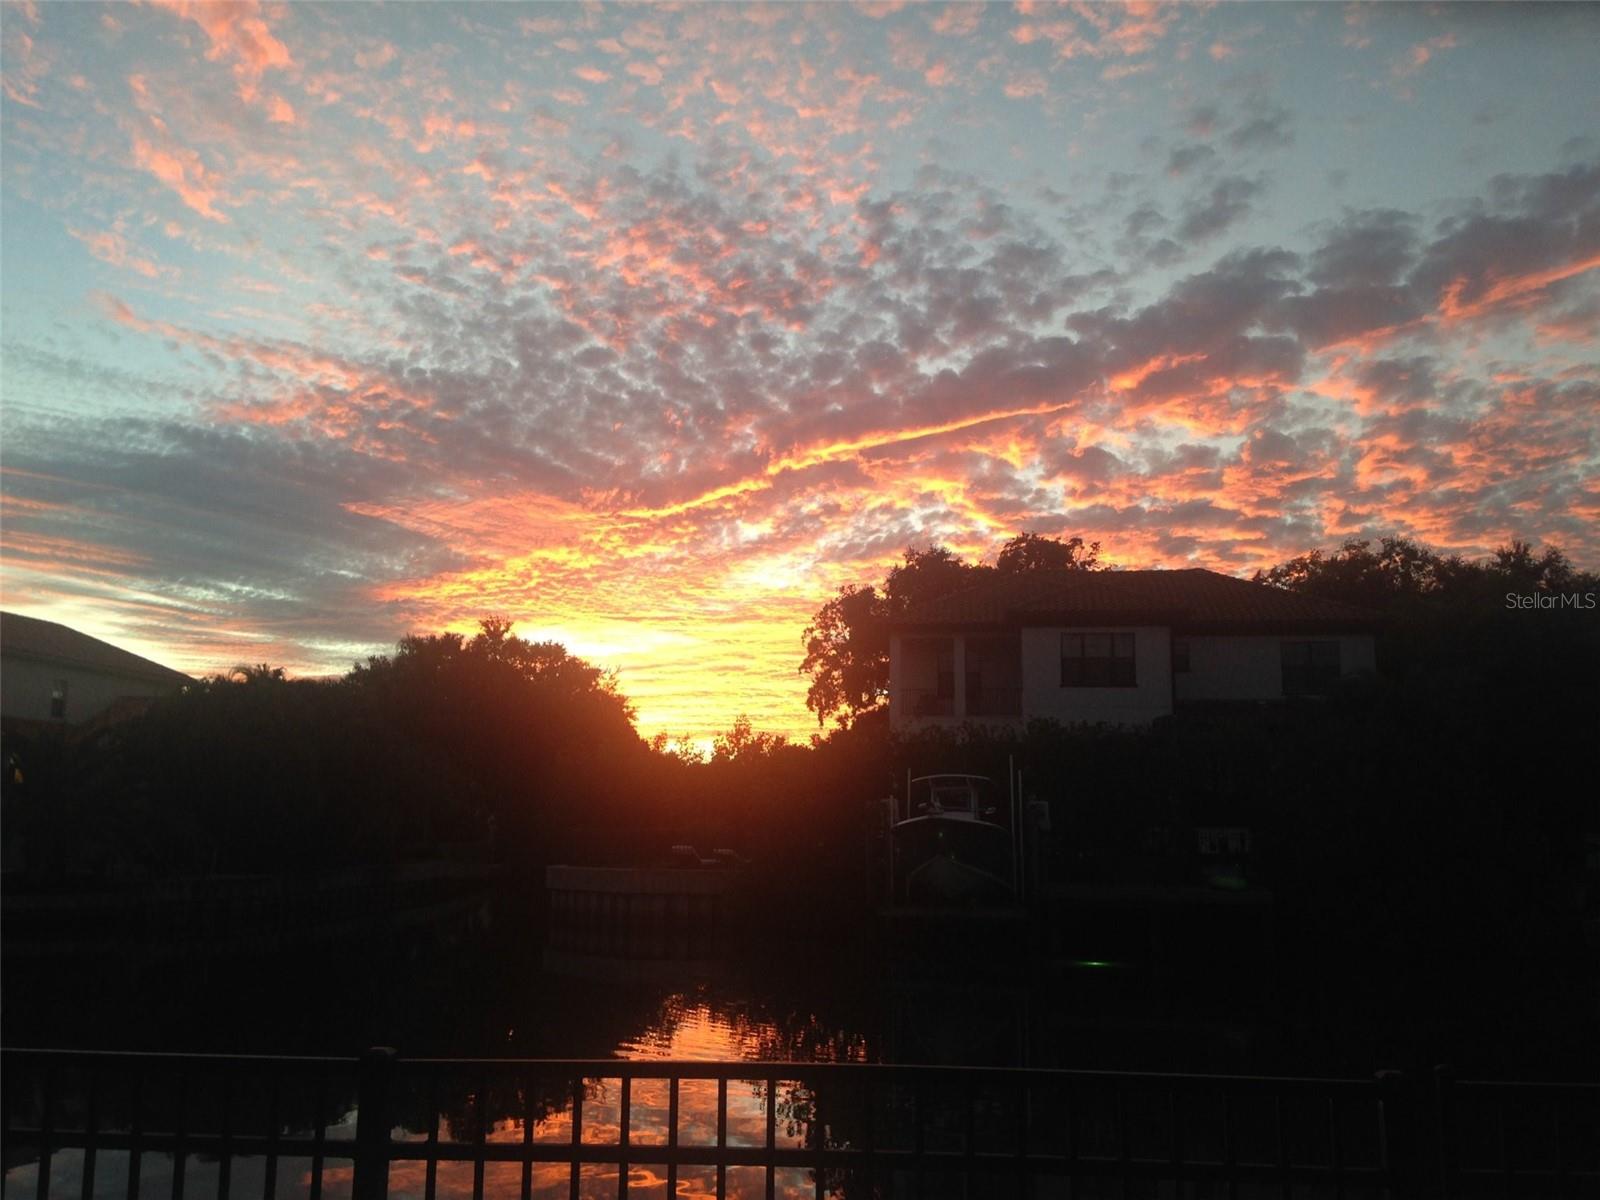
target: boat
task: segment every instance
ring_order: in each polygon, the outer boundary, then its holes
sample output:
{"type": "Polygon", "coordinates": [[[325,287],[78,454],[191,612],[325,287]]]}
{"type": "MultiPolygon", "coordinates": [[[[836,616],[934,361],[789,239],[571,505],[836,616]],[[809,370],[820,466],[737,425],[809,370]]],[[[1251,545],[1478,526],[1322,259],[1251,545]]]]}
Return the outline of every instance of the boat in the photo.
{"type": "Polygon", "coordinates": [[[983,775],[941,774],[909,779],[903,804],[897,799],[890,805],[890,886],[892,903],[913,906],[947,906],[976,907],[1014,903],[1017,892],[1017,848],[1007,799],[996,796],[992,781],[983,775]]]}

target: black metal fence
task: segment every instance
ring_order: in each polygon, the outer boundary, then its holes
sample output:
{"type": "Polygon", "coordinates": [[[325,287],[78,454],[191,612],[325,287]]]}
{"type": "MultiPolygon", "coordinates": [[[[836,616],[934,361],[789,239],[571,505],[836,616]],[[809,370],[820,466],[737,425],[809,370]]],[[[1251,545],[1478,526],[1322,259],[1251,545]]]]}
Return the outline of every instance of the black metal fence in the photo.
{"type": "Polygon", "coordinates": [[[5,1196],[277,1198],[594,1197],[1175,1197],[1586,1197],[1600,1194],[1600,1086],[1456,1081],[1447,1071],[1419,1081],[1391,1072],[1369,1079],[1311,1079],[840,1064],[401,1059],[382,1049],[353,1060],[7,1050],[3,1052],[5,1196]]]}

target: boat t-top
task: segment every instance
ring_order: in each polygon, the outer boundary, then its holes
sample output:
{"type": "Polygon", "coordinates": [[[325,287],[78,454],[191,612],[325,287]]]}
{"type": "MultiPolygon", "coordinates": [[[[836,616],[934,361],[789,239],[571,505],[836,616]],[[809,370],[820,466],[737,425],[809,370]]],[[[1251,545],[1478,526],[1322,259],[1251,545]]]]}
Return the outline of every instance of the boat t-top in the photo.
{"type": "Polygon", "coordinates": [[[895,797],[890,820],[890,887],[893,902],[915,905],[953,905],[970,906],[1011,902],[1016,892],[1017,862],[1011,807],[996,792],[989,777],[963,774],[938,774],[908,779],[905,798],[895,797]]]}

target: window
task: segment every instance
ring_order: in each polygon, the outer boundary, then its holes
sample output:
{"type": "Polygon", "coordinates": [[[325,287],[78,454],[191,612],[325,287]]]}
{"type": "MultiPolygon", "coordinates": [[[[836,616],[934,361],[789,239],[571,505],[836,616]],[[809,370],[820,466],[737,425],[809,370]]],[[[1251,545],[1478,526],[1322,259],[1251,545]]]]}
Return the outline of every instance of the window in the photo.
{"type": "Polygon", "coordinates": [[[1190,644],[1188,640],[1183,638],[1173,638],[1171,642],[1171,650],[1172,672],[1177,673],[1187,673],[1191,672],[1190,659],[1190,644]]]}
{"type": "Polygon", "coordinates": [[[1333,690],[1341,676],[1340,657],[1340,644],[1336,641],[1286,641],[1281,644],[1282,680],[1284,696],[1326,695],[1333,690]]]}
{"type": "Polygon", "coordinates": [[[941,701],[953,701],[955,693],[955,678],[953,649],[946,645],[937,652],[936,669],[936,698],[941,701]]]}
{"type": "Polygon", "coordinates": [[[1061,640],[1061,687],[1135,687],[1135,635],[1131,633],[1109,633],[1065,633],[1061,640]]]}
{"type": "Polygon", "coordinates": [[[68,687],[68,681],[64,679],[57,679],[52,687],[50,699],[50,718],[55,719],[65,719],[68,687]]]}

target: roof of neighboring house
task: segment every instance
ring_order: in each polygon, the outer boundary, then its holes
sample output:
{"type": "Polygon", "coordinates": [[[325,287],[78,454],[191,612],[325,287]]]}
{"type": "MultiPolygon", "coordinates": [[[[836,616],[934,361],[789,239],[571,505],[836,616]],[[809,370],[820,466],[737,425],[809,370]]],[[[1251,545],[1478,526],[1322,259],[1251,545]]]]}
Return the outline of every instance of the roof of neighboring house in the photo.
{"type": "Polygon", "coordinates": [[[98,672],[177,686],[194,681],[187,675],[58,623],[14,613],[0,613],[0,654],[58,663],[98,672]]]}
{"type": "Polygon", "coordinates": [[[1308,596],[1199,568],[1171,570],[1039,570],[991,577],[980,584],[915,607],[893,624],[898,628],[921,629],[1055,625],[1162,625],[1193,632],[1370,631],[1382,621],[1378,614],[1333,601],[1308,596]]]}

